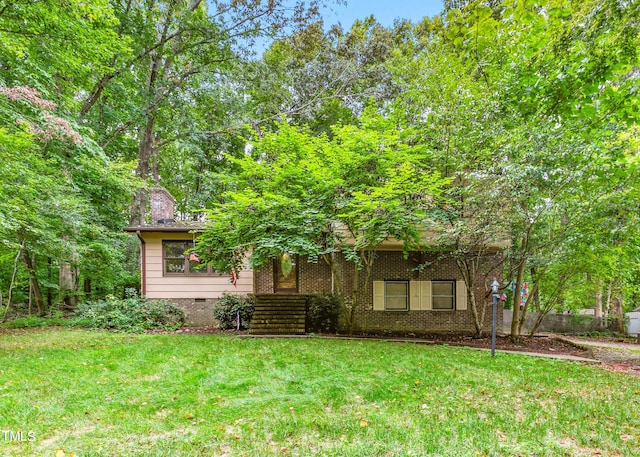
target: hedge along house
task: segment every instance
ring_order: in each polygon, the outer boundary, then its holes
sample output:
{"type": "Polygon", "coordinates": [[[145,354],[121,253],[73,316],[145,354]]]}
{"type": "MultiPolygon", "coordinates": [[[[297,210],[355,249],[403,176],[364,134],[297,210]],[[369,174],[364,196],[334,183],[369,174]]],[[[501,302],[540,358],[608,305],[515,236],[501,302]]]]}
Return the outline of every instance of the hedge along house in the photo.
{"type": "MultiPolygon", "coordinates": [[[[424,334],[442,332],[476,333],[474,318],[466,286],[455,259],[449,256],[422,252],[411,252],[405,259],[400,242],[386,241],[375,250],[375,257],[369,275],[358,274],[358,281],[354,281],[355,266],[339,253],[335,257],[338,267],[339,280],[334,282],[329,266],[321,260],[317,263],[310,263],[304,258],[293,258],[292,268],[283,268],[282,261],[275,261],[255,273],[255,291],[259,299],[266,300],[270,296],[297,294],[303,296],[332,293],[339,284],[345,297],[351,297],[356,287],[361,297],[352,312],[352,330],[356,332],[385,333],[407,333],[424,334]]],[[[475,301],[480,312],[485,308],[483,323],[485,329],[491,328],[490,298],[488,285],[494,277],[500,278],[501,250],[498,245],[482,256],[481,269],[487,284],[478,284],[473,290],[475,301]]],[[[259,333],[283,333],[277,327],[260,328],[259,333]]],[[[271,298],[270,305],[276,313],[279,302],[271,298]]],[[[497,326],[501,325],[503,308],[499,308],[497,326]]],[[[269,313],[265,308],[263,316],[253,316],[267,320],[269,313]]]]}
{"type": "Polygon", "coordinates": [[[201,229],[204,224],[197,222],[176,221],[174,210],[175,199],[163,188],[157,187],[150,190],[150,223],[144,225],[127,227],[125,231],[136,234],[140,241],[141,277],[141,294],[149,299],[166,299],[180,306],[185,311],[188,325],[214,325],[213,304],[225,293],[248,294],[253,292],[253,274],[251,270],[243,270],[243,274],[233,282],[231,276],[212,271],[211,267],[201,266],[197,254],[185,254],[193,245],[195,235],[191,231],[201,229]]]}

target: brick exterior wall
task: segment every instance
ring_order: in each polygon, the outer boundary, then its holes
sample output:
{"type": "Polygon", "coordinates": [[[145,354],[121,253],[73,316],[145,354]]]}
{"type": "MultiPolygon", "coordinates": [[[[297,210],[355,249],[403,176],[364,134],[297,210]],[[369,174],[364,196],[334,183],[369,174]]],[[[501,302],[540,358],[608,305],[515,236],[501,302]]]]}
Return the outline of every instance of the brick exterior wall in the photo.
{"type": "Polygon", "coordinates": [[[205,299],[181,298],[169,298],[168,300],[172,302],[184,310],[186,315],[185,324],[187,326],[212,326],[217,325],[217,321],[213,318],[213,305],[218,300],[209,298],[205,299]]]}
{"type": "Polygon", "coordinates": [[[170,220],[174,218],[174,206],[175,200],[167,190],[161,187],[156,187],[149,190],[150,203],[150,212],[151,224],[155,224],[161,220],[170,220]]]}
{"type": "MultiPolygon", "coordinates": [[[[322,259],[315,263],[310,263],[304,258],[297,259],[298,277],[298,293],[310,295],[321,294],[330,294],[332,290],[332,284],[330,268],[322,259]]],[[[254,290],[256,294],[269,294],[274,293],[274,264],[271,262],[254,273],[254,290]]]]}
{"type": "MultiPolygon", "coordinates": [[[[448,258],[438,258],[435,254],[411,253],[406,261],[400,251],[379,251],[374,262],[369,283],[364,285],[364,272],[359,273],[359,289],[362,295],[361,302],[355,312],[354,331],[359,332],[392,333],[409,333],[422,334],[442,332],[476,333],[470,302],[467,310],[397,311],[373,311],[373,288],[372,281],[397,280],[418,281],[449,280],[462,281],[462,276],[454,259],[448,258]],[[428,265],[421,271],[417,271],[416,267],[421,264],[428,265]]],[[[304,259],[298,259],[299,294],[325,294],[332,290],[330,268],[324,263],[309,263],[304,259]]],[[[273,265],[268,265],[255,273],[254,285],[256,293],[273,293],[273,265]]],[[[475,298],[480,311],[482,305],[486,306],[484,323],[486,331],[491,331],[491,296],[485,297],[486,291],[483,283],[475,288],[475,298]]],[[[353,288],[354,266],[339,256],[344,296],[349,299],[353,288]]],[[[484,275],[490,281],[494,276],[500,279],[501,275],[499,268],[492,269],[492,265],[498,265],[501,254],[491,254],[486,258],[484,275]]],[[[502,327],[502,309],[500,305],[498,312],[498,328],[502,327]]]]}
{"type": "Polygon", "coordinates": [[[274,266],[272,262],[268,264],[263,266],[258,269],[254,269],[254,292],[257,294],[265,294],[274,293],[274,266]]]}
{"type": "MultiPolygon", "coordinates": [[[[356,312],[355,329],[359,331],[428,333],[433,332],[448,332],[475,333],[475,327],[470,302],[467,310],[398,311],[373,311],[373,290],[370,286],[362,288],[364,294],[361,306],[356,312]]],[[[434,254],[416,254],[410,255],[408,260],[404,260],[402,252],[382,252],[378,253],[371,276],[371,281],[398,280],[413,280],[420,281],[451,280],[462,281],[462,276],[454,259],[448,258],[440,259],[434,254]],[[414,270],[421,262],[429,265],[421,271],[414,270]]],[[[485,289],[483,284],[474,289],[476,302],[480,307],[483,303],[488,306],[484,321],[486,330],[491,328],[491,297],[485,299],[485,289]]],[[[486,275],[490,280],[493,276],[500,277],[500,271],[488,271],[486,275]]],[[[501,310],[498,321],[498,328],[501,328],[501,310]]],[[[487,267],[492,263],[487,259],[487,267]]]]}

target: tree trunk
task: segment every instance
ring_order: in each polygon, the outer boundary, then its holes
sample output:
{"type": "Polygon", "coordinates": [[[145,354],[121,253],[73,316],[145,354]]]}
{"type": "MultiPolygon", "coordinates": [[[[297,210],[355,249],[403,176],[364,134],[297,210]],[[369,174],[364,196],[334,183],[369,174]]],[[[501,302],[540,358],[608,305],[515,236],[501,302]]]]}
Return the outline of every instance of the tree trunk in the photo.
{"type": "MultiPolygon", "coordinates": [[[[96,84],[92,89],[84,103],[82,107],[80,112],[80,116],[84,118],[101,96],[104,89],[107,85],[117,74],[105,74],[96,84]]],[[[115,65],[117,59],[115,56],[111,65],[115,65]]]]}
{"type": "Polygon", "coordinates": [[[29,286],[28,299],[28,315],[30,318],[32,314],[33,294],[33,288],[30,282],[29,286]]]}
{"type": "Polygon", "coordinates": [[[47,308],[51,308],[53,301],[53,297],[51,283],[52,285],[53,277],[52,266],[53,262],[51,257],[47,257],[47,269],[48,267],[47,274],[48,284],[46,288],[47,300],[47,308]]]}
{"type": "Polygon", "coordinates": [[[548,312],[539,312],[539,313],[529,334],[529,336],[534,336],[537,331],[548,312]]]}
{"type": "MultiPolygon", "coordinates": [[[[155,126],[156,122],[155,113],[157,109],[157,81],[162,64],[162,50],[161,48],[156,51],[150,64],[148,87],[149,99],[146,111],[146,122],[140,133],[140,139],[138,151],[136,173],[139,178],[146,180],[150,174],[152,163],[152,157],[157,163],[157,137],[155,133],[155,126]]],[[[131,218],[131,225],[144,225],[145,221],[148,192],[144,189],[139,189],[134,195],[131,218]]],[[[159,39],[163,40],[167,30],[166,25],[163,34],[159,39]]],[[[158,177],[154,176],[157,183],[158,177]]],[[[152,224],[157,221],[151,221],[152,224]]]]}
{"type": "Polygon", "coordinates": [[[355,317],[357,309],[361,304],[363,294],[362,287],[368,287],[369,282],[371,275],[372,265],[375,258],[375,251],[370,249],[361,249],[358,253],[360,264],[364,266],[364,277],[361,282],[360,269],[358,263],[354,262],[354,269],[350,307],[349,308],[349,332],[352,333],[355,325],[355,317]]]}
{"type": "Polygon", "coordinates": [[[29,277],[30,284],[33,289],[34,296],[36,301],[36,306],[37,306],[39,315],[43,315],[45,311],[45,306],[43,298],[41,292],[36,274],[35,268],[30,255],[27,249],[24,249],[22,252],[23,259],[25,263],[29,277]]]}
{"type": "Polygon", "coordinates": [[[146,123],[144,129],[142,129],[142,136],[140,140],[138,154],[138,162],[136,170],[137,176],[144,180],[149,176],[150,166],[150,160],[153,155],[153,150],[155,146],[156,138],[154,130],[155,126],[155,118],[152,113],[148,113],[146,123]]]}
{"type": "MultiPolygon", "coordinates": [[[[15,285],[16,278],[18,269],[19,260],[22,254],[22,251],[24,247],[24,242],[20,246],[15,258],[13,268],[13,272],[11,277],[11,281],[9,285],[8,295],[7,300],[7,304],[3,315],[3,319],[6,318],[6,315],[11,305],[13,292],[15,285]]],[[[2,304],[2,300],[0,299],[0,305],[2,304]]],[[[1,298],[1,293],[0,297],[1,298]]]]}
{"type": "MultiPolygon", "coordinates": [[[[617,322],[618,332],[624,333],[625,329],[624,320],[623,299],[621,293],[616,293],[614,297],[611,300],[613,307],[613,314],[617,317],[617,322]]],[[[613,289],[613,285],[611,283],[609,288],[613,289]]]]}
{"type": "MultiPolygon", "coordinates": [[[[613,281],[609,281],[607,287],[606,301],[605,301],[603,313],[604,315],[604,327],[607,328],[609,324],[610,319],[609,318],[612,311],[612,301],[613,285],[613,281]]],[[[613,314],[615,315],[615,310],[613,310],[613,314]]]]}
{"type": "Polygon", "coordinates": [[[565,286],[571,275],[561,275],[558,279],[555,289],[550,295],[547,295],[544,306],[539,309],[539,314],[530,332],[530,336],[533,336],[536,332],[544,319],[557,305],[562,303],[562,292],[565,288],[565,286]]]}
{"type": "MultiPolygon", "coordinates": [[[[532,294],[533,298],[533,304],[532,311],[535,311],[540,312],[541,310],[539,289],[535,288],[535,293],[532,294]]],[[[536,274],[536,268],[532,267],[530,270],[531,276],[533,278],[535,282],[539,282],[538,281],[536,274]]]]}
{"type": "MultiPolygon", "coordinates": [[[[155,155],[154,151],[155,147],[155,135],[154,131],[155,123],[155,117],[151,113],[147,115],[147,121],[144,129],[142,130],[138,153],[138,161],[135,174],[143,180],[146,180],[149,176],[151,162],[151,158],[155,155]]],[[[145,225],[145,220],[147,209],[148,191],[145,189],[138,189],[134,194],[130,221],[131,225],[135,225],[140,226],[145,225]]],[[[151,221],[152,224],[157,221],[151,221]]]]}
{"type": "Polygon", "coordinates": [[[594,318],[598,328],[603,328],[603,297],[602,282],[598,279],[595,297],[594,318]]]}
{"type": "Polygon", "coordinates": [[[91,297],[92,288],[91,283],[91,279],[89,278],[85,278],[83,284],[83,290],[85,298],[85,300],[90,299],[91,297]]]}
{"type": "MultiPolygon", "coordinates": [[[[81,117],[85,117],[86,115],[100,98],[105,88],[110,81],[118,75],[118,72],[113,72],[108,74],[104,74],[89,93],[89,95],[83,104],[80,113],[81,117]]],[[[124,17],[128,17],[130,13],[132,5],[132,0],[128,0],[125,8],[123,14],[124,17]]],[[[118,37],[122,38],[126,21],[120,21],[118,32],[118,37]]],[[[110,66],[115,69],[119,57],[116,53],[113,58],[110,66]]]]}
{"type": "Polygon", "coordinates": [[[77,274],[77,270],[70,262],[61,262],[59,272],[59,284],[60,290],[58,302],[64,302],[69,307],[74,307],[76,304],[77,274]]]}
{"type": "Polygon", "coordinates": [[[520,311],[521,297],[520,292],[523,282],[525,266],[525,260],[521,259],[520,263],[518,266],[515,292],[514,295],[514,302],[513,317],[511,325],[511,338],[515,340],[520,339],[520,332],[519,334],[521,328],[520,323],[521,315],[520,311]]]}
{"type": "Polygon", "coordinates": [[[349,303],[348,329],[349,333],[353,332],[354,325],[354,321],[355,307],[358,300],[359,289],[359,271],[357,263],[354,262],[353,278],[351,296],[350,305],[349,303]]]}
{"type": "Polygon", "coordinates": [[[532,297],[538,292],[539,283],[536,281],[534,284],[529,296],[525,302],[520,315],[520,320],[519,324],[518,335],[522,335],[522,331],[526,318],[528,311],[529,306],[532,301],[532,297]]]}
{"type": "Polygon", "coordinates": [[[475,336],[478,338],[482,338],[484,329],[483,323],[484,321],[484,310],[487,307],[483,307],[483,311],[481,317],[478,312],[476,299],[472,289],[471,291],[467,285],[467,295],[469,303],[471,307],[474,322],[475,332],[476,330],[475,336]]]}
{"type": "Polygon", "coordinates": [[[476,282],[476,269],[474,263],[473,265],[474,260],[462,258],[459,258],[455,260],[465,283],[466,290],[469,306],[470,304],[475,330],[475,335],[477,338],[481,338],[484,330],[484,320],[486,309],[485,305],[480,313],[474,291],[474,286],[476,282]]]}
{"type": "Polygon", "coordinates": [[[323,255],[322,257],[330,268],[332,279],[332,292],[337,298],[338,302],[346,327],[350,328],[349,310],[347,305],[342,287],[342,280],[335,257],[336,253],[332,252],[332,253],[323,255]]]}

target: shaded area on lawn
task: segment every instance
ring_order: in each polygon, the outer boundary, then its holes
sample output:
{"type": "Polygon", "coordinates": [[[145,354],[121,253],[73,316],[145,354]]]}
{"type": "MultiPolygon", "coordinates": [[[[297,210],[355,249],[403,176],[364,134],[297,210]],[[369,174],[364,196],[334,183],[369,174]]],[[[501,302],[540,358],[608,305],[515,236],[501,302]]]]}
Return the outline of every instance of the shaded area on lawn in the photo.
{"type": "Polygon", "coordinates": [[[0,451],[15,456],[52,455],[55,448],[95,457],[122,456],[283,455],[370,456],[403,455],[625,455],[640,455],[640,380],[612,373],[593,365],[499,353],[493,360],[488,353],[450,346],[316,338],[280,339],[239,338],[227,335],[153,334],[136,335],[101,332],[56,330],[1,333],[0,344],[0,421],[7,430],[33,429],[36,442],[4,443],[0,451]]]}
{"type": "MultiPolygon", "coordinates": [[[[545,334],[533,336],[524,336],[515,342],[507,335],[498,335],[496,341],[496,351],[519,352],[525,354],[542,354],[556,357],[571,356],[602,362],[608,369],[640,377],[640,344],[634,344],[635,340],[621,337],[583,337],[563,335],[545,334]]],[[[467,347],[487,350],[491,348],[491,336],[477,338],[466,334],[446,333],[423,334],[419,335],[411,334],[356,334],[352,335],[338,334],[310,334],[297,337],[308,338],[316,337],[400,341],[413,341],[423,343],[467,347]]],[[[159,329],[146,331],[147,334],[221,335],[234,336],[249,336],[248,330],[223,330],[214,326],[204,326],[200,327],[186,327],[173,331],[159,329]]],[[[48,331],[44,329],[9,329],[0,327],[0,333],[7,332],[15,334],[38,331],[48,331]]],[[[49,325],[49,329],[54,330],[58,327],[49,325]]],[[[283,338],[290,338],[294,336],[279,335],[283,338]]]]}
{"type": "MultiPolygon", "coordinates": [[[[509,336],[498,335],[496,339],[496,351],[511,351],[532,354],[542,354],[556,356],[573,356],[602,362],[608,369],[640,377],[640,345],[631,343],[629,339],[614,337],[593,338],[561,335],[546,335],[524,336],[518,341],[513,341],[509,336]],[[606,347],[607,345],[619,347],[606,347]],[[604,347],[598,347],[601,343],[604,347]]],[[[347,335],[335,335],[325,334],[320,336],[327,338],[349,338],[412,341],[417,341],[445,345],[487,349],[491,349],[491,340],[490,336],[479,338],[463,334],[447,333],[437,333],[433,334],[396,334],[374,335],[369,334],[347,335]]],[[[175,332],[185,334],[220,334],[244,336],[248,335],[248,331],[221,330],[215,327],[188,327],[175,332]]],[[[308,335],[311,339],[315,335],[308,335]]]]}
{"type": "MultiPolygon", "coordinates": [[[[517,342],[512,341],[509,336],[499,335],[496,340],[496,349],[501,350],[550,354],[564,354],[587,358],[593,358],[590,350],[579,347],[575,344],[563,340],[559,338],[546,336],[536,336],[532,337],[524,336],[517,342]]],[[[464,346],[478,348],[491,348],[491,337],[476,338],[465,334],[447,333],[435,333],[433,334],[355,334],[351,335],[343,334],[322,334],[317,336],[327,337],[373,339],[392,340],[396,339],[409,340],[417,340],[431,342],[435,344],[448,344],[454,346],[464,346]]],[[[221,330],[215,327],[186,327],[174,333],[191,334],[212,334],[247,335],[248,331],[221,330]]],[[[151,333],[166,333],[168,332],[155,331],[151,333]]],[[[308,337],[316,336],[311,333],[308,337]]]]}

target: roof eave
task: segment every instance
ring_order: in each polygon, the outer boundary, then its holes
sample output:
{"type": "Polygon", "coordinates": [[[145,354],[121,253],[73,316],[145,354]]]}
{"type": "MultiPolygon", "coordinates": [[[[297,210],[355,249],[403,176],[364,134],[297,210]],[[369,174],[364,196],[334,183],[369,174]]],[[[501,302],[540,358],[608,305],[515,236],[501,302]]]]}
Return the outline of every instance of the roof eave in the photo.
{"type": "Polygon", "coordinates": [[[138,232],[170,232],[177,233],[175,232],[187,233],[193,231],[203,230],[204,226],[129,226],[124,229],[125,232],[135,233],[138,232]]]}

